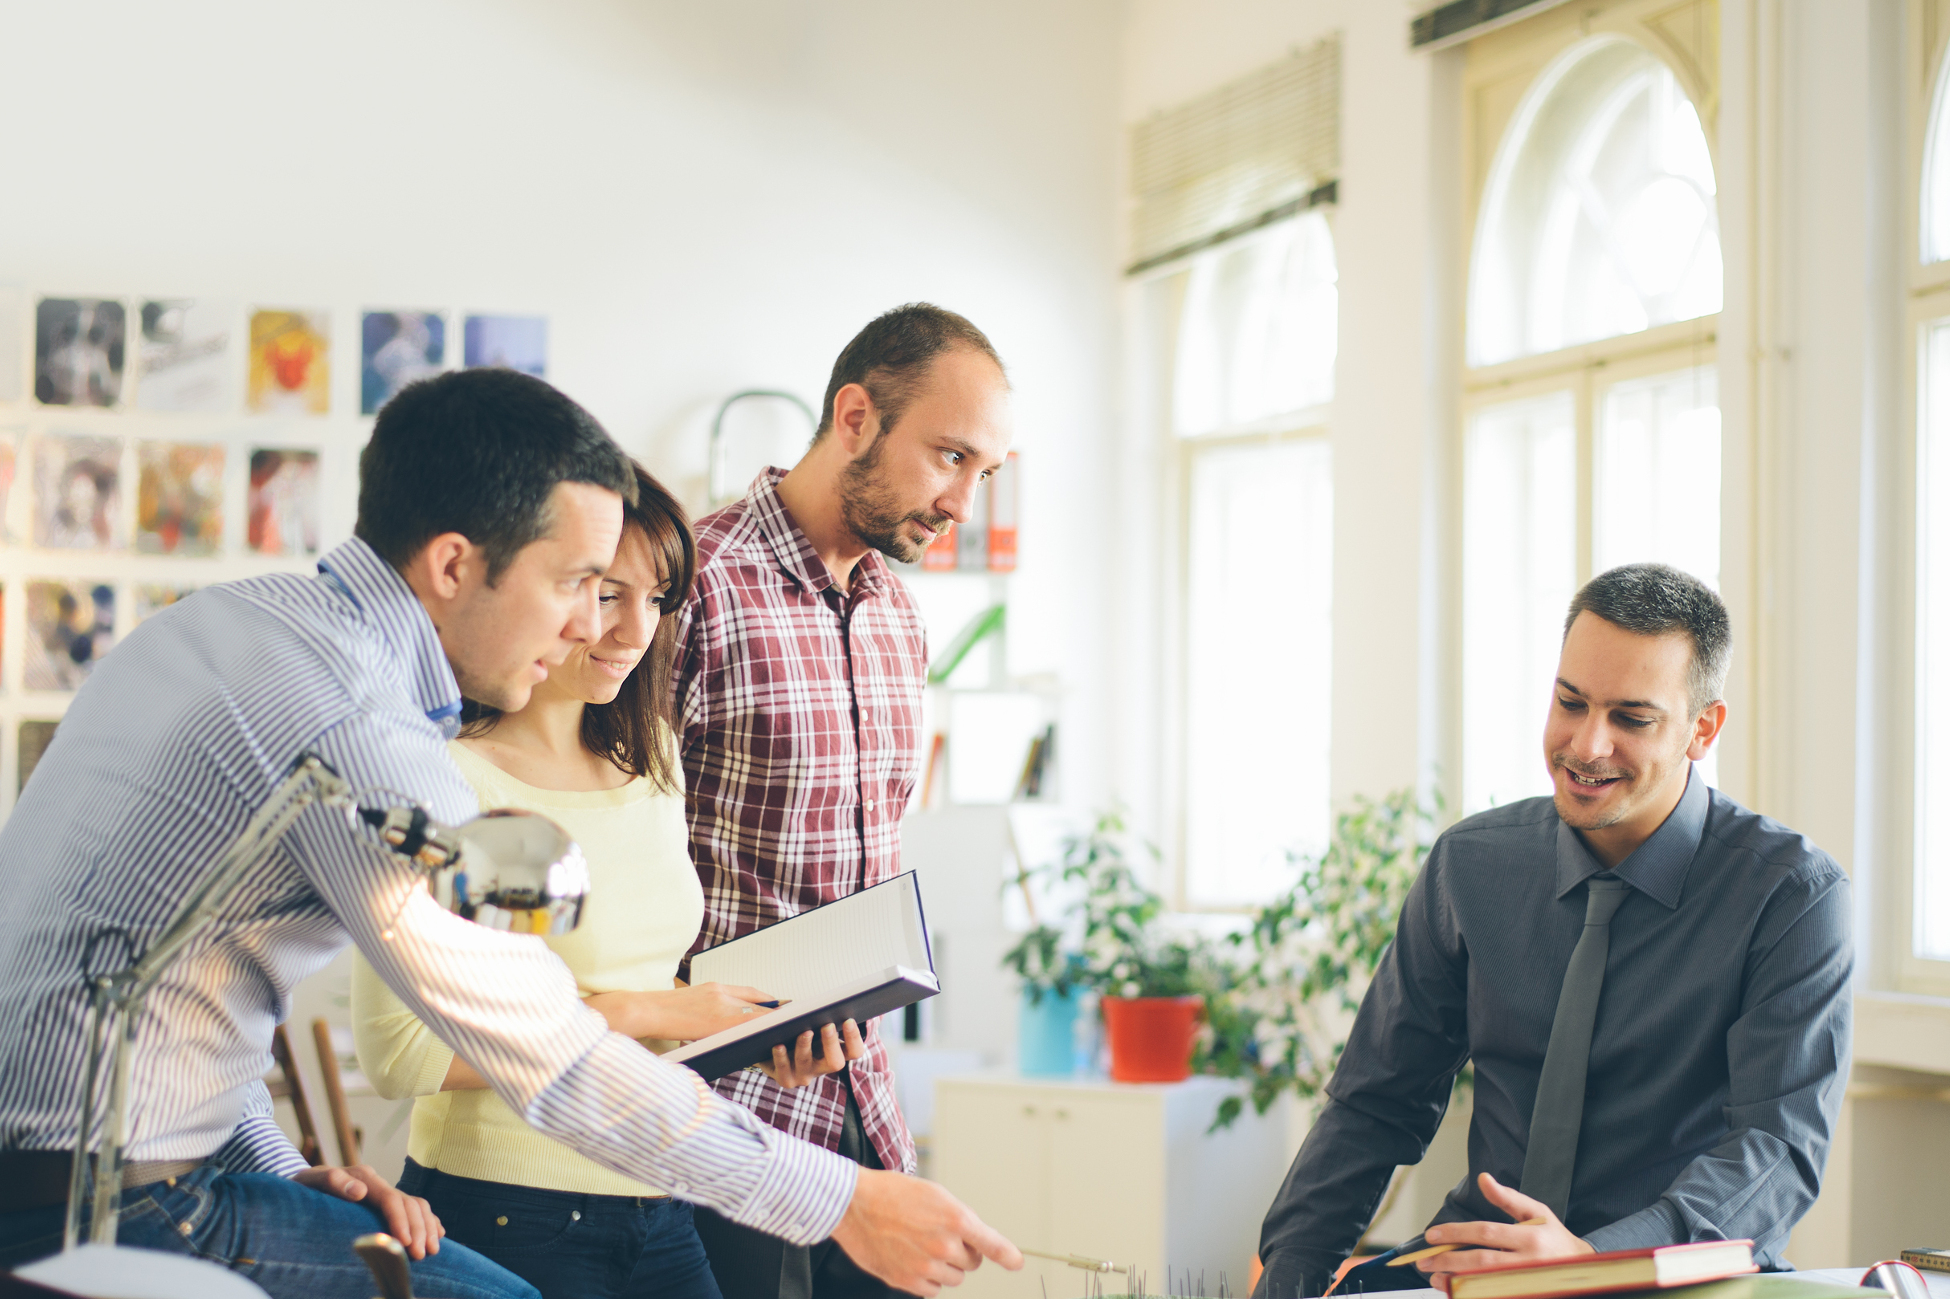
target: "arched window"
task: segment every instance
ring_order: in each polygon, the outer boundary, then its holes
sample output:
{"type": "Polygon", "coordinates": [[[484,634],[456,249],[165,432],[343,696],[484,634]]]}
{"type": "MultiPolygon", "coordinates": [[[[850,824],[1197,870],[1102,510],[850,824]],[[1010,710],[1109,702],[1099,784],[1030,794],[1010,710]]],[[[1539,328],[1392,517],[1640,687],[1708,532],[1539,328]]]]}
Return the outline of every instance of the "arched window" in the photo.
{"type": "MultiPolygon", "coordinates": [[[[1700,115],[1673,68],[1644,43],[1614,29],[1544,53],[1506,122],[1481,180],[1467,301],[1462,533],[1462,798],[1465,812],[1551,791],[1542,742],[1567,604],[1581,581],[1616,564],[1646,560],[1672,563],[1718,585],[1720,564],[1720,428],[1712,345],[1723,280],[1712,155],[1700,115]]],[[[1716,778],[1711,754],[1701,774],[1716,778]]]]}
{"type": "Polygon", "coordinates": [[[1182,522],[1181,655],[1182,906],[1233,907],[1261,902],[1291,877],[1286,852],[1323,846],[1328,828],[1331,676],[1332,460],[1327,434],[1336,364],[1338,293],[1332,232],[1326,214],[1314,209],[1194,255],[1146,284],[1146,294],[1170,329],[1169,399],[1164,409],[1174,444],[1182,522]]]}
{"type": "Polygon", "coordinates": [[[1499,150],[1486,192],[1474,255],[1468,333],[1471,365],[1488,365],[1716,313],[1721,308],[1723,279],[1712,161],[1698,114],[1667,65],[1630,40],[1614,36],[1594,39],[1562,55],[1526,97],[1499,150]]]}
{"type": "Polygon", "coordinates": [[[1337,348],[1338,294],[1334,246],[1325,215],[1314,211],[1280,223],[1194,260],[1186,284],[1174,389],[1174,423],[1181,437],[1252,428],[1269,419],[1284,420],[1297,411],[1322,406],[1332,399],[1337,348]]]}

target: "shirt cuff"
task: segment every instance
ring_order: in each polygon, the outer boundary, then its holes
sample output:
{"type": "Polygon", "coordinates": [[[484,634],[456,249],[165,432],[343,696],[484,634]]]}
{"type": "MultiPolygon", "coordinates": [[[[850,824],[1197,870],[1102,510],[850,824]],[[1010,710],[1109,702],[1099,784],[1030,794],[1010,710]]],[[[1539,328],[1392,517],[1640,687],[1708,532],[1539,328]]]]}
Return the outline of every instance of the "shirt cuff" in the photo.
{"type": "Polygon", "coordinates": [[[266,1115],[251,1115],[245,1117],[222,1148],[209,1160],[228,1172],[269,1174],[289,1178],[312,1166],[297,1150],[271,1117],[266,1115]]]}
{"type": "Polygon", "coordinates": [[[744,1226],[786,1239],[792,1244],[811,1246],[831,1237],[851,1204],[861,1166],[853,1161],[805,1141],[787,1137],[767,1127],[763,1132],[771,1149],[761,1181],[734,1219],[744,1226]]]}
{"type": "Polygon", "coordinates": [[[1326,1273],[1310,1272],[1306,1260],[1294,1252],[1283,1251],[1272,1254],[1263,1264],[1261,1276],[1252,1293],[1252,1299],[1310,1299],[1323,1294],[1331,1283],[1331,1267],[1326,1273]]]}
{"type": "Polygon", "coordinates": [[[1643,1210],[1586,1234],[1584,1238],[1597,1252],[1651,1248],[1689,1242],[1690,1234],[1676,1207],[1662,1197],[1643,1210]]]}

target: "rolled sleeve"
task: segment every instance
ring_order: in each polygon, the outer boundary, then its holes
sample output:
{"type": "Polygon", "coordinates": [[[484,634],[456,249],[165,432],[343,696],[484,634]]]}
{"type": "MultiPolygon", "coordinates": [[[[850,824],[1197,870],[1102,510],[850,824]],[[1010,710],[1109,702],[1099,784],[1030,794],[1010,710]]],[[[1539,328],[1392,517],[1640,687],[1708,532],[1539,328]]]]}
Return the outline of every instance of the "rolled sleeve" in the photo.
{"type": "MultiPolygon", "coordinates": [[[[828,1237],[849,1204],[857,1171],[851,1162],[765,1127],[747,1112],[717,1098],[694,1072],[661,1059],[608,1028],[602,1016],[581,1001],[571,972],[539,938],[490,931],[442,910],[405,864],[347,834],[342,815],[315,808],[302,817],[291,838],[301,866],[369,962],[373,973],[432,1034],[477,1069],[500,1098],[536,1128],[605,1167],[714,1209],[742,1224],[806,1245],[828,1237]]],[[[459,822],[477,810],[474,796],[445,754],[442,737],[366,714],[333,728],[316,746],[358,788],[425,789],[430,811],[439,819],[459,822]]],[[[424,1057],[413,1072],[432,1068],[424,1057]]]]}
{"type": "Polygon", "coordinates": [[[355,1045],[361,1068],[380,1096],[390,1101],[439,1093],[456,1056],[391,990],[362,955],[354,953],[350,1005],[355,1045]]]}

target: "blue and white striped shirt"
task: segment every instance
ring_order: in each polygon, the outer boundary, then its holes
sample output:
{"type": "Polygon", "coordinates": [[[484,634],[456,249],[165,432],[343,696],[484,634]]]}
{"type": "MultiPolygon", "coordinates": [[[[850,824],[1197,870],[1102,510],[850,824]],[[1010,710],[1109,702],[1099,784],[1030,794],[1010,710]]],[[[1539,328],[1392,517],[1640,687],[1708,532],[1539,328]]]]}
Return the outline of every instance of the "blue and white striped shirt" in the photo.
{"type": "MultiPolygon", "coordinates": [[[[316,751],[358,790],[395,790],[451,824],[476,814],[477,800],[444,751],[459,711],[459,690],[427,613],[397,572],[356,538],[330,551],[315,578],[285,573],[210,587],[148,620],[104,659],[77,696],[0,836],[0,885],[14,917],[0,931],[0,1149],[72,1149],[85,1008],[83,953],[93,941],[97,968],[115,969],[149,942],[302,751],[316,751]]],[[[402,863],[353,837],[342,812],[313,806],[150,994],[132,1060],[131,1160],[213,1159],[231,1169],[293,1173],[306,1165],[275,1124],[262,1078],[293,987],[353,941],[403,1000],[535,1127],[608,1168],[711,1207],[744,1224],[806,1245],[829,1237],[851,1198],[858,1166],[775,1130],[620,1034],[579,1001],[571,974],[538,938],[492,932],[441,911],[402,863]]]]}

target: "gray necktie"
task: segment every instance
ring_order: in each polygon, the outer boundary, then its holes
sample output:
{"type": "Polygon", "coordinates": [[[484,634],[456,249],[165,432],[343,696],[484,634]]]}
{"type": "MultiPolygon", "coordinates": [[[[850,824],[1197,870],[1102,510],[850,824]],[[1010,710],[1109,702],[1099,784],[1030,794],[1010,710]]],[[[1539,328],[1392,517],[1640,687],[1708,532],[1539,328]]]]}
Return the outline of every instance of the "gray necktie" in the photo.
{"type": "Polygon", "coordinates": [[[1524,1194],[1547,1204],[1561,1221],[1567,1210],[1581,1123],[1592,1034],[1607,962],[1610,922],[1631,888],[1623,879],[1595,877],[1587,881],[1588,897],[1584,928],[1567,967],[1542,1068],[1530,1124],[1520,1190],[1524,1194]]]}

